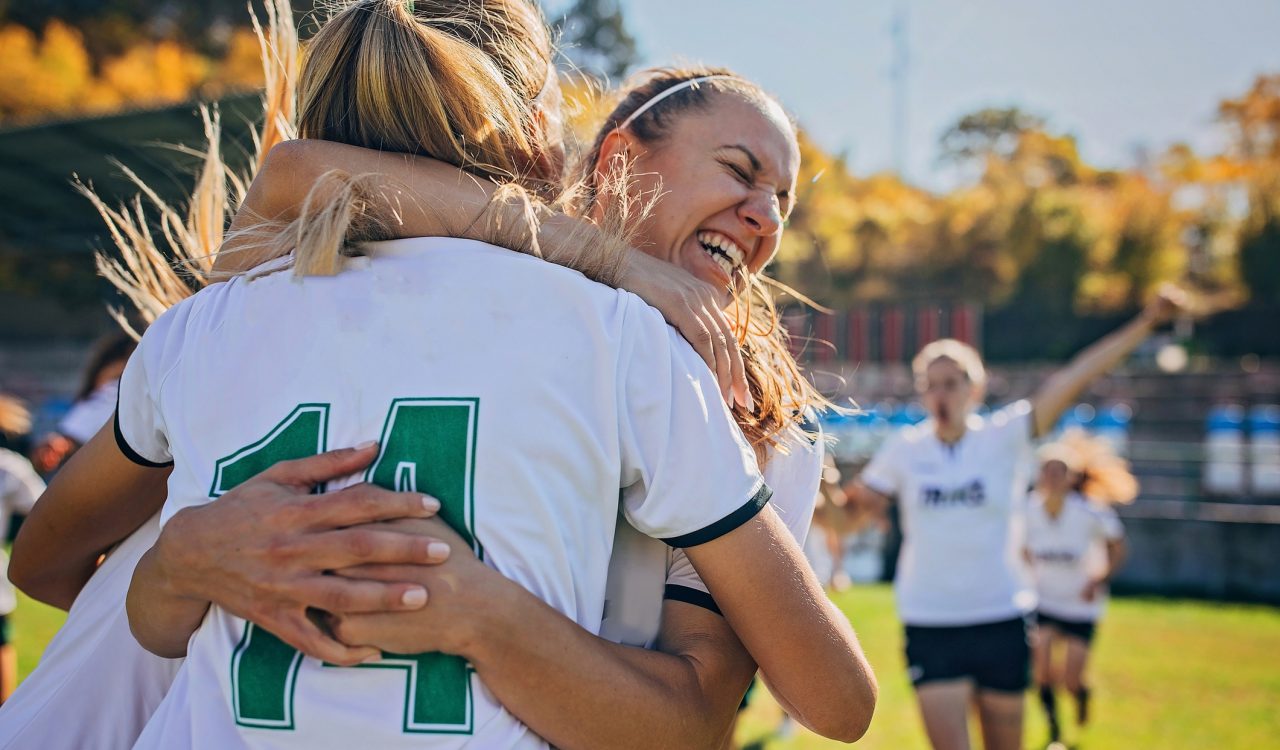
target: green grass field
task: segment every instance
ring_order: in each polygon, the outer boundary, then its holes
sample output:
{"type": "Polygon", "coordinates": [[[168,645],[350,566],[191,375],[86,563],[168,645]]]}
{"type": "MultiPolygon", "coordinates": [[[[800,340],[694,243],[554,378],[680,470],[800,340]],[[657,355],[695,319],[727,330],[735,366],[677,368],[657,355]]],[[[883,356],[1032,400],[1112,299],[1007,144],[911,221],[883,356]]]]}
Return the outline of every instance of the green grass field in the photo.
{"type": "MultiPolygon", "coordinates": [[[[1115,600],[1097,638],[1093,664],[1095,719],[1085,736],[1076,739],[1083,750],[1261,749],[1280,746],[1280,609],[1175,600],[1130,598],[1115,600]]],[[[891,593],[887,586],[858,587],[835,598],[854,624],[880,679],[880,703],[869,734],[858,746],[883,750],[911,750],[926,747],[902,661],[900,627],[893,613],[891,593]]],[[[30,672],[61,621],[61,613],[23,598],[13,620],[21,676],[30,672]]],[[[770,735],[780,716],[779,708],[761,690],[738,730],[742,743],[764,741],[764,747],[808,749],[840,746],[801,730],[791,739],[779,740],[770,735]]],[[[1026,748],[1042,748],[1046,730],[1036,710],[1028,710],[1026,748]]]]}

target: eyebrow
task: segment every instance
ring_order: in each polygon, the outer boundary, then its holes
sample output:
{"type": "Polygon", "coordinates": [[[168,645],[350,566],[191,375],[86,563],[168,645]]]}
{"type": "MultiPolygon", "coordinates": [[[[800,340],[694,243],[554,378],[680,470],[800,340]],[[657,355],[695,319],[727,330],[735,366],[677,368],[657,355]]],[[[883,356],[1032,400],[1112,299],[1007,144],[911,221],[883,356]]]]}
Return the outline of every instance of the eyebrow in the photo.
{"type": "Polygon", "coordinates": [[[727,144],[722,146],[717,150],[737,150],[744,154],[747,158],[753,171],[758,172],[763,171],[763,165],[755,154],[747,146],[739,144],[727,144]]]}
{"type": "MultiPolygon", "coordinates": [[[[731,150],[738,151],[745,155],[749,162],[751,168],[754,173],[758,173],[764,170],[763,165],[759,159],[750,148],[741,144],[726,144],[721,146],[716,150],[720,151],[731,150]]],[[[795,196],[789,187],[778,192],[778,196],[794,202],[795,196]]]]}

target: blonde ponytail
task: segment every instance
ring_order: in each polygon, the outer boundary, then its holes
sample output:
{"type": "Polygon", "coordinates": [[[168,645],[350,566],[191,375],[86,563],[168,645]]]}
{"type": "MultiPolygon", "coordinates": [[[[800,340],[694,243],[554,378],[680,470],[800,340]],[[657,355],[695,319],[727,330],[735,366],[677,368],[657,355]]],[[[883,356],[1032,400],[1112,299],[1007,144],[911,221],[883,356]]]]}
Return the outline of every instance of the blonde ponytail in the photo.
{"type": "MultiPolygon", "coordinates": [[[[426,0],[414,3],[413,13],[399,0],[361,0],[336,13],[307,43],[299,81],[299,135],[377,150],[429,156],[500,184],[518,185],[538,197],[550,197],[558,190],[560,173],[539,173],[543,161],[529,90],[546,83],[552,53],[540,19],[525,0],[466,3],[426,0]],[[543,81],[535,85],[539,65],[543,81]]],[[[392,196],[368,194],[366,179],[332,173],[312,188],[298,217],[270,240],[272,257],[293,251],[296,275],[336,274],[347,248],[367,241],[390,238],[392,196]]],[[[520,212],[527,223],[514,222],[491,238],[504,245],[519,234],[536,236],[536,211],[520,212]]],[[[510,191],[499,197],[510,205],[533,205],[523,200],[512,204],[510,191]]]]}

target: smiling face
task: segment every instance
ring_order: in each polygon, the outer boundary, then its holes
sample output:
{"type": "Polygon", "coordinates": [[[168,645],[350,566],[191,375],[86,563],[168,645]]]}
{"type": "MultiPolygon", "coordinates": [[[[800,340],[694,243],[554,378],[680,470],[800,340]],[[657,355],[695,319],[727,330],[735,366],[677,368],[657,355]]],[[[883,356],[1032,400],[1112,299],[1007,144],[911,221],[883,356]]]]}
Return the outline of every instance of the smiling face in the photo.
{"type": "Polygon", "coordinates": [[[682,267],[700,279],[726,291],[740,289],[743,275],[759,273],[776,254],[783,224],[792,207],[800,158],[794,131],[784,112],[774,101],[754,102],[730,90],[714,93],[704,106],[684,110],[675,115],[665,136],[657,143],[641,143],[631,132],[617,131],[607,138],[596,166],[598,171],[624,150],[633,157],[634,189],[646,197],[659,191],[661,197],[637,235],[638,246],[649,254],[682,267]]]}

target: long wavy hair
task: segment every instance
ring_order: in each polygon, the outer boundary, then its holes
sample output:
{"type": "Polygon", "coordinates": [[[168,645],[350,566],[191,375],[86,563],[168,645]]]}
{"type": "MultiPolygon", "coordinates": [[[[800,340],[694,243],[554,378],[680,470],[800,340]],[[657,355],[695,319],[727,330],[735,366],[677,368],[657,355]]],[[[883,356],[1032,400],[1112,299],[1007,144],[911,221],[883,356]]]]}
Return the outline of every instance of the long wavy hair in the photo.
{"type": "Polygon", "coordinates": [[[1127,504],[1133,502],[1140,490],[1139,482],[1132,473],[1126,460],[1116,455],[1110,444],[1099,437],[1091,436],[1076,427],[1068,430],[1054,442],[1042,446],[1037,453],[1041,464],[1056,460],[1062,462],[1074,476],[1072,489],[1093,501],[1108,504],[1127,504]]]}

